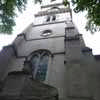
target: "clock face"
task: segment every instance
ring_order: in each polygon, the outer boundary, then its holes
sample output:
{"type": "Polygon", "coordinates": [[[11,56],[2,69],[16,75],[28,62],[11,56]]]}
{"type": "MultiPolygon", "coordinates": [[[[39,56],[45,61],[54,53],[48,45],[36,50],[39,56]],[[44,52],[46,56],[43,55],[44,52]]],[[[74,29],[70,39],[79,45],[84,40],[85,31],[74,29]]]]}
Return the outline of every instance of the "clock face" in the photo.
{"type": "Polygon", "coordinates": [[[50,30],[46,30],[42,32],[41,36],[42,36],[46,37],[51,35],[52,33],[52,31],[50,30]]]}

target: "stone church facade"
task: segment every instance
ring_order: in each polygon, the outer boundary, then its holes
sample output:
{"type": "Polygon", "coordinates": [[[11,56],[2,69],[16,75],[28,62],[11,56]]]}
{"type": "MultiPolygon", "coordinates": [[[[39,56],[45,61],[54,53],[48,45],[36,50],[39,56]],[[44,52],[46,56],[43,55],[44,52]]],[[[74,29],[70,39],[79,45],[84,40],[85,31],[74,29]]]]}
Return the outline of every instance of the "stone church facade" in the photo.
{"type": "Polygon", "coordinates": [[[62,0],[52,0],[48,3],[41,6],[41,11],[36,14],[35,15],[35,19],[34,23],[30,24],[22,33],[17,36],[14,42],[10,45],[6,47],[4,47],[0,54],[0,73],[1,85],[4,80],[10,72],[13,72],[22,71],[27,64],[30,68],[31,66],[32,76],[33,78],[40,81],[41,82],[49,85],[54,87],[58,90],[59,98],[61,100],[99,100],[100,96],[99,97],[100,87],[100,77],[99,79],[100,74],[99,61],[100,57],[99,55],[95,56],[92,55],[92,49],[89,48],[85,46],[82,36],[78,31],[74,24],[72,20],[72,14],[69,4],[66,9],[66,7],[64,7],[62,0]]]}

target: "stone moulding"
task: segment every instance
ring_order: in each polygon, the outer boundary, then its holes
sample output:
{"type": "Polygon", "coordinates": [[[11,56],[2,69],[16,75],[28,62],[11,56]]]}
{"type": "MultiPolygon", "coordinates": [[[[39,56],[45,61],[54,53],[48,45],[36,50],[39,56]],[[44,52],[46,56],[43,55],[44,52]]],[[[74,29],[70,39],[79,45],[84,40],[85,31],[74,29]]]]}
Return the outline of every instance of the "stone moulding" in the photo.
{"type": "Polygon", "coordinates": [[[100,55],[94,55],[95,60],[96,60],[100,61],[100,55]]]}
{"type": "Polygon", "coordinates": [[[82,50],[83,53],[88,52],[92,52],[92,49],[88,47],[84,47],[82,50]]]}
{"type": "Polygon", "coordinates": [[[53,4],[42,6],[41,7],[41,8],[45,8],[50,7],[63,5],[62,3],[55,3],[57,4],[53,4]]]}
{"type": "Polygon", "coordinates": [[[35,17],[48,15],[55,14],[63,13],[67,12],[71,12],[71,9],[67,8],[68,9],[63,8],[57,11],[50,11],[52,12],[44,11],[40,12],[37,14],[35,14],[35,17]]]}
{"type": "Polygon", "coordinates": [[[9,73],[9,74],[6,78],[4,86],[1,92],[0,93],[0,100],[49,100],[47,99],[54,100],[58,100],[58,92],[56,88],[49,85],[43,83],[37,80],[33,79],[30,78],[28,74],[22,72],[16,71],[18,72],[13,72],[9,73]],[[15,85],[11,86],[11,84],[12,83],[15,85]]]}
{"type": "Polygon", "coordinates": [[[64,40],[68,41],[79,40],[81,39],[79,38],[83,35],[79,34],[77,34],[73,36],[66,36],[66,39],[64,40]]]}

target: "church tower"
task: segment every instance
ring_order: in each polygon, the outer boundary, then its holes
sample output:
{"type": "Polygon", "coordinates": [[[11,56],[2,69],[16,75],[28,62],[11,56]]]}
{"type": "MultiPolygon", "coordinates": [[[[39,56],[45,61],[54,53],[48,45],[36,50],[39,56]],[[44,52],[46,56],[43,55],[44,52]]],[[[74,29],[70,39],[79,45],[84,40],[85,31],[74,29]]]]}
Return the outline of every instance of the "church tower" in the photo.
{"type": "MultiPolygon", "coordinates": [[[[7,52],[10,54],[6,57],[5,63],[1,65],[0,79],[3,80],[9,74],[7,73],[21,71],[28,65],[31,69],[32,73],[32,78],[39,81],[43,83],[45,83],[54,87],[58,90],[59,98],[59,100],[95,100],[92,98],[96,97],[99,98],[99,96],[97,93],[96,87],[98,87],[94,79],[95,75],[94,74],[96,70],[94,67],[96,64],[92,54],[92,50],[90,48],[86,47],[82,38],[82,37],[81,33],[80,35],[72,20],[72,12],[69,3],[65,8],[63,0],[43,0],[43,2],[41,6],[41,11],[39,11],[36,15],[35,13],[35,18],[34,23],[30,24],[22,33],[18,35],[14,42],[9,46],[4,48],[2,52],[2,54],[6,54],[4,53],[7,52]]],[[[3,55],[0,56],[3,58],[3,55]]],[[[98,100],[100,99],[95,99],[98,100]]]]}
{"type": "Polygon", "coordinates": [[[48,2],[44,2],[46,1],[44,0],[42,5],[41,7],[41,11],[40,11],[36,14],[35,15],[35,20],[33,24],[27,29],[23,32],[25,35],[26,39],[26,43],[23,44],[18,47],[19,49],[18,48],[19,55],[23,56],[27,56],[26,59],[26,60],[31,61],[33,70],[33,77],[45,83],[55,87],[58,89],[59,95],[59,99],[62,100],[66,100],[67,96],[67,78],[66,62],[66,56],[65,58],[66,52],[66,43],[65,39],[66,35],[66,27],[70,25],[70,27],[73,27],[73,25],[71,17],[72,17],[71,12],[70,6],[68,4],[67,9],[64,5],[62,0],[48,0],[48,2]],[[20,49],[21,48],[23,49],[20,49]]]}
{"type": "MultiPolygon", "coordinates": [[[[26,29],[25,32],[22,33],[25,33],[27,40],[31,45],[29,44],[30,47],[26,48],[31,50],[27,50],[27,53],[24,54],[29,54],[29,51],[34,53],[27,57],[28,62],[30,59],[31,58],[33,66],[37,69],[32,72],[34,73],[33,77],[40,80],[45,83],[55,87],[58,89],[59,95],[59,99],[62,100],[66,100],[67,98],[67,80],[66,59],[65,55],[67,54],[66,51],[66,31],[68,30],[67,27],[74,27],[72,20],[72,16],[70,7],[68,4],[67,9],[64,5],[62,0],[48,0],[47,2],[44,0],[42,5],[41,7],[41,11],[40,11],[36,14],[35,15],[35,20],[32,26],[32,28],[27,31],[26,29]],[[43,57],[41,56],[44,55],[43,57]],[[37,64],[36,62],[37,60],[37,64]],[[38,66],[38,70],[37,68],[38,66]]],[[[26,50],[24,45],[23,44],[23,48],[21,44],[21,46],[23,49],[21,53],[20,54],[24,53],[23,50],[26,50]]],[[[72,34],[70,35],[74,35],[77,33],[72,34]]]]}

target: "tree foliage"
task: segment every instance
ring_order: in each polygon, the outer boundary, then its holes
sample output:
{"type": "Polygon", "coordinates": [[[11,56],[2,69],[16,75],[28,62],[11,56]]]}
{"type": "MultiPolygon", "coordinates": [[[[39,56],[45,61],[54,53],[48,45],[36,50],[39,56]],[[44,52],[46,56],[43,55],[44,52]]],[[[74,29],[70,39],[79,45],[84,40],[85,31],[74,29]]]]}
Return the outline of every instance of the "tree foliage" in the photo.
{"type": "MultiPolygon", "coordinates": [[[[14,17],[15,19],[16,14],[16,10],[17,8],[19,12],[23,12],[21,11],[25,10],[26,5],[28,0],[0,0],[0,33],[3,32],[4,33],[11,34],[13,30],[13,26],[17,25],[15,23],[14,17]]],[[[41,3],[43,1],[41,0],[32,0],[35,2],[33,3],[39,3],[37,2],[41,3]]]]}
{"type": "Polygon", "coordinates": [[[16,15],[15,11],[16,7],[21,13],[22,11],[25,7],[26,3],[27,5],[27,0],[0,0],[0,32],[11,34],[12,30],[13,30],[13,26],[15,26],[15,22],[14,19],[16,15]]]}
{"type": "Polygon", "coordinates": [[[87,11],[87,17],[88,23],[87,21],[86,29],[91,31],[92,33],[98,31],[100,31],[100,26],[99,28],[100,24],[100,0],[71,0],[73,4],[74,5],[75,5],[74,11],[77,13],[80,12],[87,11]]]}

